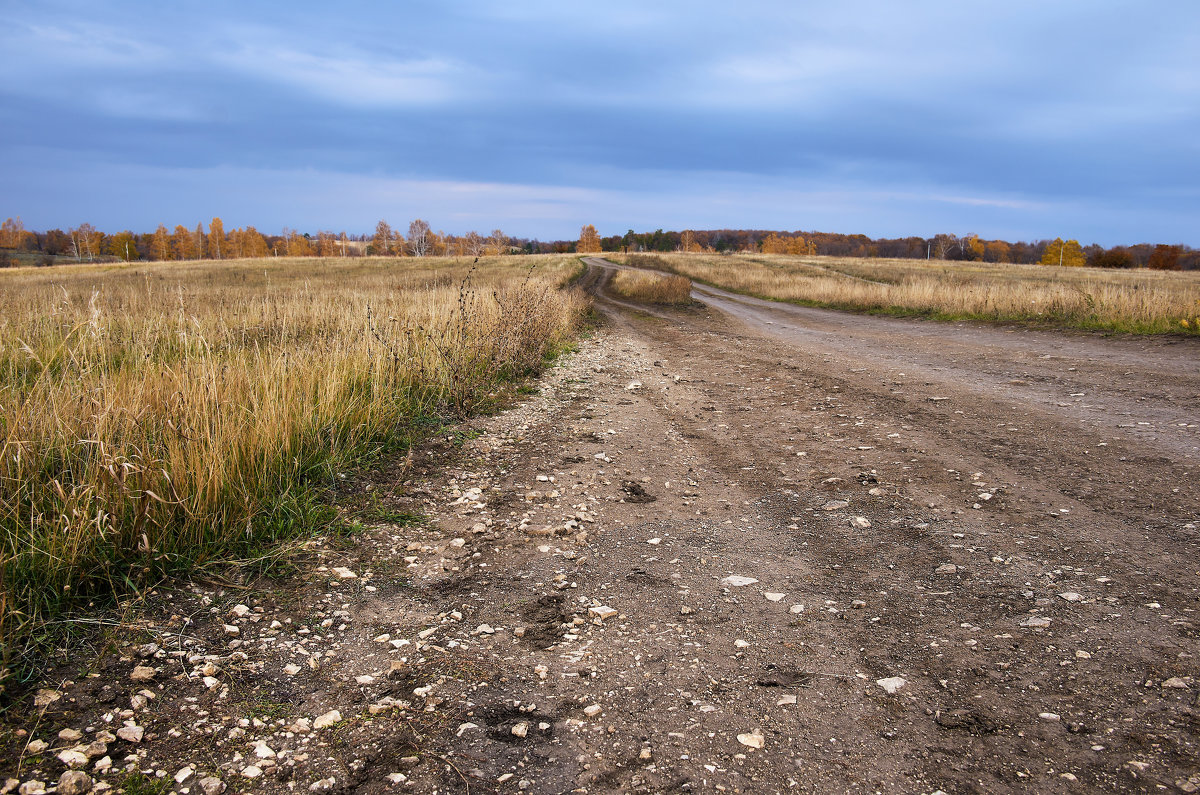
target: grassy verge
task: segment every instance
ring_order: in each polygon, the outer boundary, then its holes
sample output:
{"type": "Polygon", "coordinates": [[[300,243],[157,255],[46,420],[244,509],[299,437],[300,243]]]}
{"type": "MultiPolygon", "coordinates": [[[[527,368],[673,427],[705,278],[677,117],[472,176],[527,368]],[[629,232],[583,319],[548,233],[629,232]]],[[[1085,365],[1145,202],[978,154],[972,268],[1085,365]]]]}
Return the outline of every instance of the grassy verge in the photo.
{"type": "Polygon", "coordinates": [[[72,607],[136,590],[158,578],[233,557],[253,557],[274,543],[321,527],[333,516],[321,493],[347,468],[418,438],[448,420],[485,409],[509,383],[536,373],[569,342],[586,308],[579,294],[559,289],[578,269],[571,257],[485,258],[475,267],[452,260],[266,260],[0,271],[0,639],[6,664],[16,660],[37,626],[72,607]]]}
{"type": "Polygon", "coordinates": [[[946,320],[971,320],[1139,334],[1200,334],[1200,272],[1125,271],[1004,264],[772,255],[741,255],[669,254],[665,255],[612,255],[614,261],[671,271],[703,283],[754,296],[806,305],[867,313],[946,320]]]}
{"type": "Polygon", "coordinates": [[[691,303],[691,279],[678,275],[660,275],[643,271],[619,270],[612,276],[611,287],[616,294],[628,300],[659,305],[678,305],[691,303]]]}

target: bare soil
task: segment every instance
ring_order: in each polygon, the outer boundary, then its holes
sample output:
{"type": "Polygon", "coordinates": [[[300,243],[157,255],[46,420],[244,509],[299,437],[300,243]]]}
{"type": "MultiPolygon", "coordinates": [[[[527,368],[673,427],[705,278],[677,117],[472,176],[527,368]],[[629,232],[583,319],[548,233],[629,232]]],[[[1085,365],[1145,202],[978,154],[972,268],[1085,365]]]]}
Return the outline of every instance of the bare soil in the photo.
{"type": "Polygon", "coordinates": [[[55,679],[10,714],[5,778],[54,786],[66,767],[56,754],[77,748],[91,783],[114,788],[162,784],[162,791],[475,792],[987,792],[1197,791],[1200,787],[1200,688],[1196,470],[1200,462],[1200,345],[1193,339],[1119,337],[859,316],[760,301],[702,287],[694,308],[644,308],[613,301],[603,291],[612,266],[593,259],[585,282],[606,318],[600,330],[542,380],[537,397],[428,445],[406,461],[345,481],[344,500],[387,519],[420,512],[425,522],[375,523],[349,538],[326,538],[295,558],[296,574],[278,581],[191,585],[155,595],[92,653],[62,664],[55,679]],[[125,724],[144,729],[141,741],[107,737],[125,724]]]}

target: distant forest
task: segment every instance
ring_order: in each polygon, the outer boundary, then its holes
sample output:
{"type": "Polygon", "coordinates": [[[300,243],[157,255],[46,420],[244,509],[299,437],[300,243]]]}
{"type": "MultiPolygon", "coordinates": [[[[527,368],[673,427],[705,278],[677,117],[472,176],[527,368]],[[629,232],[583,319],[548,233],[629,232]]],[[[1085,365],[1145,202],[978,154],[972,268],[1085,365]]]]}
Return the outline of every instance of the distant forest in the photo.
{"type": "Polygon", "coordinates": [[[600,236],[591,224],[582,228],[580,239],[548,241],[510,236],[497,229],[485,235],[472,231],[460,236],[436,231],[423,219],[412,220],[405,234],[380,220],[373,233],[352,235],[327,231],[307,232],[284,228],[279,235],[259,233],[253,226],[226,231],[220,217],[190,228],[178,224],[172,231],[162,224],[154,232],[104,232],[87,223],[69,230],[27,231],[19,218],[7,218],[0,227],[0,268],[15,265],[50,265],[70,261],[146,261],[216,259],[280,256],[466,256],[593,252],[648,252],[773,253],[873,258],[899,258],[1046,264],[1114,268],[1149,268],[1165,270],[1200,270],[1200,251],[1189,246],[1144,243],[1107,248],[1063,239],[1016,242],[983,239],[976,235],[939,234],[932,237],[878,238],[829,232],[733,229],[638,232],[631,230],[622,235],[600,236]]]}

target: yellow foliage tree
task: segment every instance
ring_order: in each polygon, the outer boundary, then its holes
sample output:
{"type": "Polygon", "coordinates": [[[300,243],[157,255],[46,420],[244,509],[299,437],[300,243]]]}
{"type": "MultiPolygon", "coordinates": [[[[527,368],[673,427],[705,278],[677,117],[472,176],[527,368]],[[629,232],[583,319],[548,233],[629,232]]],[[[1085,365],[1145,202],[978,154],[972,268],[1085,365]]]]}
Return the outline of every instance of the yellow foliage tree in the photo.
{"type": "Polygon", "coordinates": [[[685,230],[681,233],[680,244],[681,251],[688,253],[697,252],[701,251],[701,247],[697,242],[693,230],[685,230]]]}
{"type": "Polygon", "coordinates": [[[190,260],[196,258],[194,239],[191,232],[182,225],[177,225],[171,237],[171,250],[172,258],[176,260],[190,260]]]}
{"type": "Polygon", "coordinates": [[[1086,257],[1077,239],[1064,242],[1061,238],[1056,238],[1052,243],[1048,244],[1040,261],[1041,265],[1058,265],[1072,267],[1083,267],[1086,263],[1086,257]]]}
{"type": "Polygon", "coordinates": [[[783,254],[788,253],[788,244],[786,240],[778,236],[776,233],[772,232],[767,237],[762,240],[760,245],[762,253],[771,254],[783,254]]]}
{"type": "Polygon", "coordinates": [[[581,228],[581,233],[577,249],[577,253],[600,253],[602,250],[598,233],[593,224],[587,224],[581,228]]]}
{"type": "Polygon", "coordinates": [[[169,259],[171,254],[170,243],[170,235],[165,225],[159,224],[152,237],[151,254],[152,258],[157,260],[164,261],[169,259]]]}
{"type": "Polygon", "coordinates": [[[509,247],[508,237],[501,229],[494,229],[487,240],[486,253],[489,255],[502,255],[508,253],[509,247]]]}
{"type": "Polygon", "coordinates": [[[225,243],[225,234],[222,221],[219,217],[215,217],[211,220],[208,236],[208,254],[210,258],[217,259],[222,259],[225,255],[223,251],[225,243]]]}

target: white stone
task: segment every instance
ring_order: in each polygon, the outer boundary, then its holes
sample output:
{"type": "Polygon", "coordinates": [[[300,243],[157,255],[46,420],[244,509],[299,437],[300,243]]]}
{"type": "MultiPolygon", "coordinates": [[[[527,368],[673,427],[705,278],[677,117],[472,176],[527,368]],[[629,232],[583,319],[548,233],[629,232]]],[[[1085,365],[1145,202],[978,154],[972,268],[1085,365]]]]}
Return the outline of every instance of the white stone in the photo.
{"type": "Polygon", "coordinates": [[[475,630],[473,634],[479,635],[483,634],[490,635],[495,633],[495,629],[489,624],[485,623],[478,626],[475,630]]]}
{"type": "Polygon", "coordinates": [[[1020,626],[1028,628],[1043,628],[1051,626],[1051,619],[1043,616],[1031,616],[1020,621],[1020,626]]]}
{"type": "Polygon", "coordinates": [[[795,614],[800,614],[804,612],[805,608],[804,604],[793,604],[789,610],[790,613],[795,614]]]}
{"type": "Polygon", "coordinates": [[[957,573],[958,567],[954,564],[947,563],[939,565],[935,570],[935,573],[942,574],[952,574],[957,573]]]}
{"type": "Polygon", "coordinates": [[[276,756],[276,752],[272,749],[263,741],[257,741],[254,745],[254,753],[257,758],[264,759],[274,758],[276,756]]]}
{"type": "Polygon", "coordinates": [[[1057,594],[1060,598],[1068,602],[1080,602],[1085,598],[1077,592],[1069,591],[1057,594]]]}
{"type": "Polygon", "coordinates": [[[85,766],[88,762],[88,758],[86,754],[74,749],[69,749],[61,751],[57,754],[57,758],[65,765],[72,768],[85,766]]]}
{"type": "Polygon", "coordinates": [[[225,624],[227,625],[223,625],[223,629],[224,633],[228,636],[236,636],[240,635],[240,628],[234,625],[225,624]]]}
{"type": "Polygon", "coordinates": [[[335,725],[343,719],[341,712],[335,709],[321,715],[315,718],[312,723],[312,727],[319,730],[325,728],[335,725]]]}
{"type": "Polygon", "coordinates": [[[195,768],[189,765],[182,768],[175,773],[173,777],[177,784],[181,784],[183,783],[193,776],[195,772],[195,768]]]}
{"type": "Polygon", "coordinates": [[[735,647],[740,649],[744,648],[748,648],[751,644],[743,639],[736,639],[734,642],[735,647]]]}
{"type": "Polygon", "coordinates": [[[589,717],[595,717],[600,714],[603,710],[602,706],[598,704],[593,704],[584,708],[584,713],[589,717]]]}
{"type": "Polygon", "coordinates": [[[260,777],[263,773],[262,769],[254,765],[249,765],[240,772],[242,776],[249,779],[254,779],[260,777]]]}
{"type": "Polygon", "coordinates": [[[867,529],[871,527],[871,523],[867,518],[860,516],[856,516],[849,519],[849,524],[856,529],[867,529]]]}
{"type": "Polygon", "coordinates": [[[197,783],[204,795],[220,795],[225,791],[226,787],[225,783],[220,779],[216,777],[207,777],[202,779],[197,783]]]}
{"type": "Polygon", "coordinates": [[[1172,677],[1162,682],[1162,687],[1168,689],[1189,689],[1187,682],[1183,679],[1178,677],[1172,677]]]}
{"type": "Polygon", "coordinates": [[[765,598],[770,601],[775,602],[781,601],[786,595],[785,593],[769,592],[765,592],[764,595],[765,598]]]}
{"type": "Polygon", "coordinates": [[[763,748],[766,740],[760,730],[756,729],[750,733],[737,734],[737,739],[739,743],[750,748],[759,749],[763,748]]]}
{"type": "Polygon", "coordinates": [[[894,676],[876,680],[876,684],[890,694],[894,694],[903,688],[908,684],[907,680],[902,677],[894,676]]]}
{"type": "Polygon", "coordinates": [[[358,575],[347,567],[336,567],[331,570],[338,578],[344,580],[357,579],[358,575]]]}
{"type": "Polygon", "coordinates": [[[136,725],[126,725],[117,730],[117,737],[131,743],[140,743],[144,735],[144,728],[136,725]]]}
{"type": "Polygon", "coordinates": [[[1043,712],[1039,714],[1039,719],[1049,722],[1057,722],[1061,720],[1060,715],[1050,712],[1043,712]]]}
{"type": "Polygon", "coordinates": [[[742,587],[760,582],[756,579],[737,575],[731,575],[720,580],[721,584],[731,587],[742,587]]]}
{"type": "Polygon", "coordinates": [[[251,608],[243,604],[237,604],[230,610],[231,614],[239,618],[244,617],[251,612],[251,608]]]}
{"type": "Polygon", "coordinates": [[[529,722],[519,722],[510,729],[511,734],[517,737],[523,738],[526,737],[529,729],[529,722]]]}
{"type": "Polygon", "coordinates": [[[604,605],[589,607],[588,613],[602,621],[615,616],[618,615],[618,611],[611,607],[604,605]]]}

